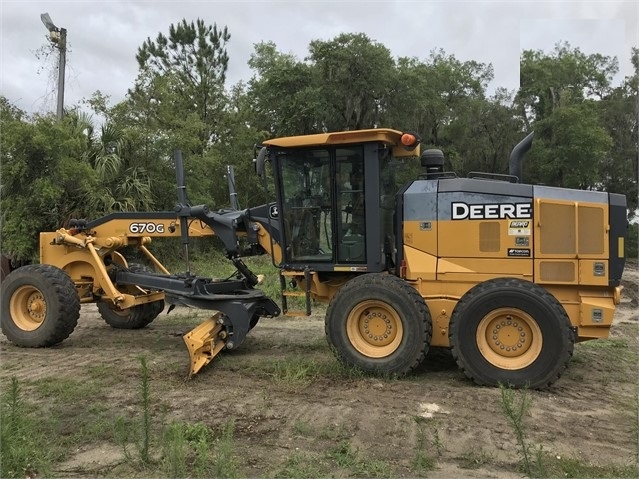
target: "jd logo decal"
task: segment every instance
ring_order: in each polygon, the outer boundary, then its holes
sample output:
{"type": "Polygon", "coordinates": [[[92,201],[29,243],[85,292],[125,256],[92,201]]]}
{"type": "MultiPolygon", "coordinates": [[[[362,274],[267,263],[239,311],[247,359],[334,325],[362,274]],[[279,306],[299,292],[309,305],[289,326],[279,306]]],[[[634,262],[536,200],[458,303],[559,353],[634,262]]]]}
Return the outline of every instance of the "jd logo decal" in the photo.
{"type": "Polygon", "coordinates": [[[473,220],[486,219],[525,219],[532,218],[532,203],[514,203],[486,204],[478,204],[472,205],[462,202],[453,202],[451,205],[451,212],[452,220],[460,220],[469,219],[473,220]]]}

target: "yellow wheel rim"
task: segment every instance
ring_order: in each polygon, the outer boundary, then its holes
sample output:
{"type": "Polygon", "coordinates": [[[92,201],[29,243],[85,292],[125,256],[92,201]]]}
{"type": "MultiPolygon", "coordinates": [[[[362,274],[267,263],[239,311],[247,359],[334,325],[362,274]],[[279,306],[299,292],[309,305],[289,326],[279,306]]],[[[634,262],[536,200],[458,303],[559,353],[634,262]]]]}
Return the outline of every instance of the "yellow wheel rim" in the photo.
{"type": "Polygon", "coordinates": [[[36,287],[24,285],[18,288],[11,297],[9,306],[11,317],[16,326],[24,331],[32,331],[40,327],[46,317],[47,307],[46,301],[42,293],[36,287]]]}
{"type": "Polygon", "coordinates": [[[479,350],[485,359],[493,365],[501,369],[516,370],[527,367],[537,359],[542,349],[543,341],[541,331],[536,321],[528,314],[520,310],[511,308],[501,308],[491,312],[482,319],[477,327],[476,339],[479,350]]]}
{"type": "Polygon", "coordinates": [[[403,336],[403,326],[399,315],[394,308],[383,302],[374,300],[367,300],[357,305],[349,314],[346,323],[346,330],[349,341],[358,352],[370,358],[382,358],[390,355],[398,349],[403,336]]]}

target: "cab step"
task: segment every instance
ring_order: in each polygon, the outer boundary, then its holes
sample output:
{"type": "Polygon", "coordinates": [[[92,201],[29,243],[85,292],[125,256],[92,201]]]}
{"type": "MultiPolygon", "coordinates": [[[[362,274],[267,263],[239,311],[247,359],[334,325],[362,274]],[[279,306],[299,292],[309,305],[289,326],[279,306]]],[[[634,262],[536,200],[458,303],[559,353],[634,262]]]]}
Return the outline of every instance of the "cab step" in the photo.
{"type": "Polygon", "coordinates": [[[291,317],[311,316],[311,296],[310,291],[312,272],[308,267],[301,271],[279,271],[281,292],[282,315],[291,317]],[[288,298],[301,298],[302,296],[305,300],[305,310],[289,310],[288,302],[288,298]],[[297,288],[298,280],[304,280],[305,288],[304,292],[296,289],[290,289],[288,287],[297,288]]]}

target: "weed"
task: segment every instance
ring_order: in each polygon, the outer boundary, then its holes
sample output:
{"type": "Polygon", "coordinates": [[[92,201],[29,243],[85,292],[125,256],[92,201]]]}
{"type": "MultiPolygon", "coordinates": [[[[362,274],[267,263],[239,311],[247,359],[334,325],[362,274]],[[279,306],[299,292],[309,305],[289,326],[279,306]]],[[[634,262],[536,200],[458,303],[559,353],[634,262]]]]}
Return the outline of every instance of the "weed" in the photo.
{"type": "Polygon", "coordinates": [[[140,392],[142,401],[142,409],[143,413],[142,420],[142,439],[139,448],[140,457],[144,464],[148,464],[150,461],[149,452],[151,433],[151,412],[150,397],[149,374],[145,355],[139,357],[141,368],[141,388],[140,392]]]}
{"type": "Polygon", "coordinates": [[[292,456],[287,459],[283,467],[276,473],[276,477],[284,479],[296,479],[319,478],[325,476],[318,464],[317,458],[308,456],[307,454],[296,451],[292,456]]]}
{"type": "Polygon", "coordinates": [[[348,431],[344,425],[333,424],[323,427],[319,434],[319,438],[327,440],[336,441],[349,437],[348,431]]]}
{"type": "Polygon", "coordinates": [[[439,430],[435,421],[432,421],[431,426],[432,424],[432,433],[433,435],[432,444],[435,448],[438,456],[441,456],[444,450],[444,446],[439,435],[439,430]]]}
{"type": "Polygon", "coordinates": [[[639,478],[639,467],[636,463],[632,465],[602,464],[594,465],[575,458],[565,458],[548,454],[546,457],[546,469],[549,477],[573,478],[622,479],[639,478]]]}
{"type": "Polygon", "coordinates": [[[525,428],[524,419],[532,405],[532,401],[529,390],[523,389],[515,391],[511,388],[500,384],[501,400],[502,409],[507,419],[511,425],[515,434],[521,458],[523,472],[531,477],[545,477],[543,454],[543,450],[542,445],[535,449],[528,441],[525,428]]]}
{"type": "Polygon", "coordinates": [[[386,461],[372,459],[360,460],[353,469],[353,477],[380,478],[387,478],[392,477],[393,473],[391,466],[386,461]]]}
{"type": "Polygon", "coordinates": [[[268,368],[270,365],[271,373],[274,379],[285,382],[302,383],[310,382],[321,376],[322,369],[321,364],[311,359],[303,357],[290,357],[292,358],[280,359],[268,362],[268,368]]]}
{"type": "MultiPolygon", "coordinates": [[[[213,432],[207,426],[201,423],[191,424],[180,422],[172,422],[166,429],[162,439],[162,467],[170,477],[210,477],[214,469],[210,451],[214,447],[212,443],[213,432]]],[[[216,477],[230,477],[217,474],[216,477]]]]}
{"type": "Polygon", "coordinates": [[[415,449],[415,455],[412,461],[411,466],[412,470],[416,472],[423,472],[433,470],[435,466],[435,462],[433,458],[428,455],[426,451],[426,437],[424,429],[424,419],[420,417],[416,417],[414,418],[417,425],[417,441],[415,449]]]}
{"type": "Polygon", "coordinates": [[[127,421],[121,416],[120,416],[115,419],[114,424],[114,437],[118,445],[122,448],[122,452],[126,462],[133,462],[133,458],[129,451],[128,446],[132,439],[131,436],[131,431],[132,429],[127,421]]]}
{"type": "Polygon", "coordinates": [[[486,452],[483,448],[477,449],[479,450],[473,449],[461,456],[461,467],[464,469],[476,469],[486,464],[489,464],[493,459],[490,453],[486,452]]]}
{"type": "Polygon", "coordinates": [[[116,441],[122,448],[125,458],[129,462],[133,462],[133,458],[128,450],[128,446],[132,441],[135,445],[138,453],[138,458],[144,467],[148,466],[151,462],[150,451],[152,428],[151,419],[151,404],[149,374],[145,356],[139,356],[141,367],[140,392],[142,411],[142,415],[140,421],[128,421],[121,416],[116,418],[114,426],[114,433],[116,441]]]}
{"type": "Polygon", "coordinates": [[[234,420],[231,420],[223,426],[221,433],[216,442],[216,452],[213,465],[213,476],[219,478],[236,478],[238,475],[238,464],[234,455],[234,420]]]}
{"type": "Polygon", "coordinates": [[[162,440],[162,465],[169,478],[181,478],[187,476],[186,466],[187,442],[184,433],[184,428],[182,423],[171,423],[165,430],[162,440]]]}
{"type": "Polygon", "coordinates": [[[26,477],[47,476],[51,474],[52,460],[52,455],[47,446],[48,442],[45,437],[41,422],[28,414],[29,409],[22,399],[20,386],[17,378],[13,377],[2,397],[0,420],[0,442],[1,452],[0,477],[26,477]]]}
{"type": "Polygon", "coordinates": [[[293,428],[296,433],[301,436],[307,437],[311,435],[312,431],[311,425],[308,422],[299,420],[294,423],[294,424],[293,428]]]}
{"type": "Polygon", "coordinates": [[[357,464],[357,450],[354,449],[349,440],[342,440],[335,446],[328,450],[326,456],[342,468],[350,468],[357,464]]]}

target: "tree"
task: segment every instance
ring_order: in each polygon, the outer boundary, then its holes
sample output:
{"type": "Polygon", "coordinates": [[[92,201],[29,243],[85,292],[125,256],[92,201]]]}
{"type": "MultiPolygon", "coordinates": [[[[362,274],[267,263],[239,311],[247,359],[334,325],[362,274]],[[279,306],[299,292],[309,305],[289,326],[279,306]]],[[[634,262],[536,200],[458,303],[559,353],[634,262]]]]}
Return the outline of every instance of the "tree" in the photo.
{"type": "MultiPolygon", "coordinates": [[[[467,99],[455,119],[443,131],[443,143],[448,145],[448,155],[452,170],[458,174],[464,176],[473,171],[502,174],[509,174],[509,157],[513,148],[526,134],[523,123],[516,115],[516,110],[512,104],[512,93],[499,88],[491,98],[472,97],[467,99]]],[[[520,178],[520,180],[528,181],[528,178],[520,178]]]]}
{"type": "Polygon", "coordinates": [[[383,113],[386,109],[393,82],[395,64],[389,49],[383,45],[371,40],[363,33],[354,34],[344,33],[329,41],[314,40],[309,45],[309,59],[314,67],[315,83],[320,93],[319,98],[323,105],[320,118],[322,127],[330,131],[335,130],[372,128],[379,125],[383,113]]]}
{"type": "Polygon", "coordinates": [[[573,48],[567,43],[558,43],[550,54],[530,50],[522,52],[521,65],[521,85],[516,100],[521,116],[530,129],[536,130],[535,146],[531,152],[529,163],[533,165],[533,175],[536,181],[555,186],[588,189],[603,189],[607,187],[602,172],[609,159],[614,142],[607,130],[602,112],[603,102],[612,92],[612,78],[618,69],[617,59],[597,54],[586,55],[577,48],[573,48]]]}
{"type": "Polygon", "coordinates": [[[399,58],[397,72],[387,116],[393,125],[406,125],[402,128],[415,129],[421,136],[425,143],[433,146],[444,147],[455,141],[451,138],[447,138],[444,131],[447,127],[465,115],[466,109],[474,100],[481,100],[485,98],[485,90],[493,75],[492,66],[472,61],[461,62],[452,55],[447,55],[443,50],[431,51],[429,58],[425,61],[414,58],[399,58]]]}
{"type": "Polygon", "coordinates": [[[568,42],[560,42],[555,45],[554,51],[548,54],[540,50],[526,50],[522,53],[520,65],[520,86],[517,96],[517,101],[522,116],[528,124],[535,120],[541,120],[560,107],[582,102],[588,99],[601,99],[610,93],[612,79],[618,70],[618,62],[616,58],[597,54],[586,55],[577,48],[572,48],[568,42]]]}
{"type": "Polygon", "coordinates": [[[318,132],[321,128],[318,116],[321,109],[320,92],[312,75],[312,66],[299,60],[294,55],[277,52],[275,43],[263,42],[256,45],[248,64],[257,73],[249,80],[247,93],[252,102],[252,116],[246,119],[253,128],[263,131],[269,136],[283,136],[318,132]]]}
{"type": "Polygon", "coordinates": [[[638,136],[639,132],[638,116],[639,108],[639,48],[632,48],[631,59],[634,69],[634,74],[626,77],[620,86],[612,90],[610,94],[601,101],[601,116],[607,132],[613,140],[612,147],[600,166],[600,176],[604,189],[608,191],[626,194],[629,208],[629,214],[631,218],[636,215],[638,195],[639,160],[638,156],[639,146],[638,136]]]}
{"type": "Polygon", "coordinates": [[[88,147],[83,154],[83,158],[89,162],[96,174],[98,181],[96,188],[87,199],[89,205],[99,214],[105,214],[115,211],[125,211],[150,210],[154,203],[151,191],[150,181],[144,168],[135,164],[130,164],[125,156],[125,139],[121,131],[111,123],[106,123],[101,126],[99,137],[95,138],[90,134],[88,147]]]}
{"type": "Polygon", "coordinates": [[[55,231],[71,218],[91,217],[95,213],[85,201],[95,190],[97,179],[88,161],[83,160],[83,153],[87,144],[86,132],[78,128],[76,115],[69,113],[61,122],[50,116],[30,119],[22,112],[14,107],[3,97],[0,101],[0,117],[3,127],[0,143],[2,170],[2,183],[0,191],[1,229],[2,253],[17,261],[32,261],[38,256],[38,239],[40,231],[55,231]]]}
{"type": "Polygon", "coordinates": [[[155,41],[148,38],[138,50],[136,57],[140,70],[134,89],[129,92],[132,100],[140,102],[152,101],[155,105],[156,119],[161,127],[170,130],[185,128],[195,135],[199,141],[194,152],[202,154],[208,146],[217,141],[216,128],[225,106],[224,86],[229,58],[226,49],[226,44],[231,38],[226,26],[218,29],[217,24],[207,25],[199,18],[194,22],[188,22],[184,19],[176,25],[170,25],[168,37],[160,32],[155,41]]]}
{"type": "Polygon", "coordinates": [[[613,143],[598,117],[597,106],[593,101],[559,108],[542,120],[535,122],[535,128],[539,138],[530,154],[530,159],[537,167],[535,182],[552,186],[581,189],[603,189],[603,182],[600,173],[601,164],[608,155],[613,143]]]}

